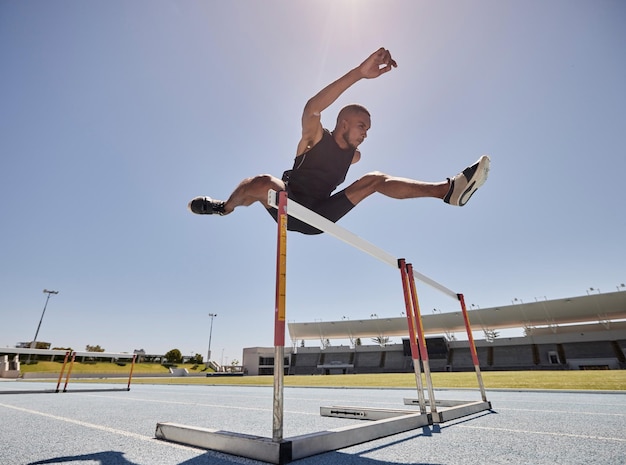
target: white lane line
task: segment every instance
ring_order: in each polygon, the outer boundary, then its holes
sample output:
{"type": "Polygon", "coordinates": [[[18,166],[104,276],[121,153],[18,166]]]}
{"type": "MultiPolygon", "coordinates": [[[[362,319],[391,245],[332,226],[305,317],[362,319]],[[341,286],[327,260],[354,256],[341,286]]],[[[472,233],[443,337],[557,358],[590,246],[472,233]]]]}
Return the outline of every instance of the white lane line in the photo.
{"type": "MultiPolygon", "coordinates": [[[[581,404],[579,402],[567,401],[550,400],[549,402],[544,400],[536,400],[538,401],[530,400],[511,400],[507,399],[506,402],[509,404],[518,404],[527,405],[536,404],[540,404],[544,405],[548,403],[551,405],[564,405],[566,406],[571,405],[576,406],[581,404]]],[[[593,403],[598,407],[618,407],[622,408],[626,407],[626,403],[615,402],[615,403],[602,402],[600,403],[593,403]]]]}
{"type": "Polygon", "coordinates": [[[535,431],[516,429],[489,427],[480,426],[462,425],[455,425],[455,427],[470,429],[486,430],[490,431],[505,432],[540,435],[575,438],[580,439],[588,439],[606,441],[626,442],[626,438],[617,438],[576,434],[570,433],[547,432],[543,431],[535,431]]]}
{"type": "MultiPolygon", "coordinates": [[[[212,404],[197,402],[189,402],[165,400],[159,400],[127,397],[125,396],[119,400],[126,400],[134,402],[140,402],[164,404],[180,405],[200,407],[217,408],[224,410],[258,411],[261,412],[273,412],[271,407],[264,408],[258,407],[251,407],[231,406],[220,404],[212,404]]],[[[285,413],[307,415],[318,416],[320,413],[303,412],[286,410],[285,413]]],[[[109,398],[111,397],[92,394],[87,394],[84,396],[93,397],[109,398]]]]}
{"type": "Polygon", "coordinates": [[[527,412],[548,413],[552,413],[572,415],[577,415],[575,414],[584,415],[612,416],[625,417],[626,414],[620,413],[611,413],[593,412],[571,411],[566,411],[538,409],[527,409],[505,408],[494,408],[494,410],[527,412]]]}
{"type": "MultiPolygon", "coordinates": [[[[249,411],[260,411],[267,412],[272,411],[270,407],[265,408],[255,407],[228,406],[220,404],[213,404],[197,402],[190,402],[166,400],[156,400],[152,399],[136,398],[129,396],[124,396],[119,400],[126,400],[134,402],[142,402],[157,403],[179,405],[189,405],[201,407],[218,408],[223,410],[227,409],[249,411]]],[[[613,416],[624,417],[626,414],[616,413],[587,412],[577,411],[566,411],[539,409],[526,409],[504,408],[493,407],[497,411],[514,411],[525,412],[548,413],[552,413],[572,415],[578,414],[583,415],[608,416],[613,416]]],[[[317,416],[317,413],[290,411],[286,410],[285,413],[308,415],[312,415],[317,416]]],[[[93,394],[83,394],[84,396],[106,398],[111,398],[108,396],[93,394]]],[[[370,402],[373,404],[390,405],[388,402],[370,402]]],[[[268,400],[265,398],[258,398],[264,400],[268,400]]],[[[324,401],[322,398],[318,400],[324,401]]]]}
{"type": "Polygon", "coordinates": [[[73,424],[84,427],[114,434],[134,439],[145,441],[154,442],[176,448],[187,450],[199,450],[195,448],[174,443],[158,441],[153,437],[139,434],[95,424],[73,419],[24,408],[14,406],[0,403],[0,407],[4,407],[18,411],[48,418],[55,420],[73,424]]]}

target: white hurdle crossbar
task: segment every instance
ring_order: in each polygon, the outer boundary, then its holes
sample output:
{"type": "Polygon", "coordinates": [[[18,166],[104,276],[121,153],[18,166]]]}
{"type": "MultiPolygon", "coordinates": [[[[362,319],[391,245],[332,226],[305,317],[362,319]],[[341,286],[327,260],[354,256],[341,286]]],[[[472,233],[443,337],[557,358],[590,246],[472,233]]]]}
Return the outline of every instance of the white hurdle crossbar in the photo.
{"type": "MultiPolygon", "coordinates": [[[[287,204],[287,211],[288,215],[300,220],[358,249],[395,268],[398,268],[398,258],[383,250],[342,227],[336,224],[290,199],[287,204]]],[[[412,270],[416,279],[440,291],[458,301],[458,294],[430,278],[414,270],[412,270]]],[[[268,204],[273,207],[277,208],[277,192],[270,189],[268,192],[268,204]]]]}

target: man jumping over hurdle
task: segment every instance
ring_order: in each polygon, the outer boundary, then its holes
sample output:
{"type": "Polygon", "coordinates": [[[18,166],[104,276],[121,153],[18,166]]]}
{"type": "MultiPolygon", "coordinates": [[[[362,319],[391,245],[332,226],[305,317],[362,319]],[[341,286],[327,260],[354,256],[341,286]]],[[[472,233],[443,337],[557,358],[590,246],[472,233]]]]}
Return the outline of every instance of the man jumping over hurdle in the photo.
{"type": "MultiPolygon", "coordinates": [[[[334,190],[344,181],[349,167],[360,160],[361,154],[358,148],[366,137],[371,125],[370,114],[365,107],[355,104],[346,106],[339,112],[334,131],[325,130],[321,123],[321,113],[338,99],[340,95],[359,80],[376,78],[398,66],[387,49],[380,48],[358,66],[323,89],[306,103],[302,117],[302,136],[298,144],[293,168],[283,174],[282,179],[266,174],[250,177],[241,182],[226,201],[215,200],[209,197],[196,197],[189,202],[188,209],[195,214],[207,214],[228,215],[238,206],[247,206],[260,201],[276,220],[277,210],[268,204],[268,190],[287,191],[289,198],[335,223],[364,199],[375,192],[397,199],[428,197],[441,199],[451,205],[463,206],[480,186],[486,181],[489,169],[489,157],[483,156],[475,163],[453,177],[441,182],[426,182],[392,176],[379,172],[368,173],[344,189],[333,194],[334,190]]],[[[307,234],[320,234],[319,230],[290,216],[287,229],[307,234]]]]}

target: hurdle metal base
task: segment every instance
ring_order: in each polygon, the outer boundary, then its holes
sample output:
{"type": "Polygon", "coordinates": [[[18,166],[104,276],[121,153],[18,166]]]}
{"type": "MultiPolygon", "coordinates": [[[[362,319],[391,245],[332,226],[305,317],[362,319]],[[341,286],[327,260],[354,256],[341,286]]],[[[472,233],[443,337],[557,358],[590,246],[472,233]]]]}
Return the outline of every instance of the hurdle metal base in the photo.
{"type": "MultiPolygon", "coordinates": [[[[353,419],[376,421],[391,418],[397,417],[409,414],[420,413],[413,410],[393,409],[375,408],[356,406],[332,406],[328,407],[320,407],[320,416],[329,417],[353,419]]],[[[429,424],[432,424],[430,413],[422,414],[429,424]]]]}
{"type": "MultiPolygon", "coordinates": [[[[492,410],[491,402],[487,401],[474,401],[472,402],[456,400],[436,400],[435,404],[438,410],[437,412],[432,414],[433,424],[442,423],[459,418],[484,411],[492,410]]],[[[419,400],[415,398],[404,398],[404,405],[419,405],[419,400]]],[[[428,407],[428,400],[426,400],[427,405],[428,407]]]]}
{"type": "Polygon", "coordinates": [[[389,410],[388,415],[364,424],[353,425],[287,438],[277,442],[269,438],[198,427],[187,426],[173,423],[157,423],[155,437],[159,439],[225,453],[275,464],[285,464],[295,460],[344,448],[392,435],[416,429],[431,424],[430,416],[419,413],[398,410],[393,413],[389,410]]]}
{"type": "MultiPolygon", "coordinates": [[[[492,409],[490,402],[480,401],[473,402],[448,400],[436,401],[437,412],[429,412],[423,415],[429,420],[429,424],[437,424],[492,409]]],[[[348,406],[332,406],[330,407],[321,407],[320,412],[321,416],[341,418],[349,418],[367,420],[377,420],[394,417],[413,412],[407,410],[372,408],[348,406]]],[[[404,398],[404,405],[419,405],[418,399],[404,398]]]]}

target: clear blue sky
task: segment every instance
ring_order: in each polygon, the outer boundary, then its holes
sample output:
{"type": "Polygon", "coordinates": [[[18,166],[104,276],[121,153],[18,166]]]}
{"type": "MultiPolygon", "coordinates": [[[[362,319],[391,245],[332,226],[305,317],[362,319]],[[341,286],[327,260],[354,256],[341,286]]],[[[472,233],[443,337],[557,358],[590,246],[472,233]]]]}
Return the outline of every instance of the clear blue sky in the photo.
{"type": "MultiPolygon", "coordinates": [[[[430,199],[396,201],[377,196],[367,199],[339,224],[393,254],[407,258],[420,271],[466,297],[467,303],[483,307],[508,305],[515,298],[525,301],[583,295],[591,287],[609,293],[626,280],[626,221],[623,180],[626,169],[626,4],[622,1],[275,1],[0,1],[0,6],[0,347],[32,339],[45,301],[44,287],[61,292],[51,297],[38,339],[81,350],[89,343],[113,351],[144,350],[159,354],[176,347],[186,354],[207,352],[210,312],[216,313],[211,347],[216,361],[241,360],[242,347],[273,345],[276,225],[259,204],[224,218],[194,216],[186,210],[187,201],[198,194],[225,198],[243,177],[267,172],[278,176],[291,166],[300,133],[300,116],[305,102],[321,88],[354,67],[380,46],[389,48],[399,67],[378,79],[358,82],[321,116],[325,126],[332,128],[338,108],[357,101],[372,112],[372,126],[359,163],[351,168],[347,183],[372,170],[437,182],[458,172],[485,152],[493,159],[489,181],[463,209],[430,199]]],[[[329,237],[288,234],[287,320],[304,321],[399,316],[403,309],[399,272],[329,237]]],[[[458,310],[456,301],[420,285],[422,312],[458,310]]]]}

